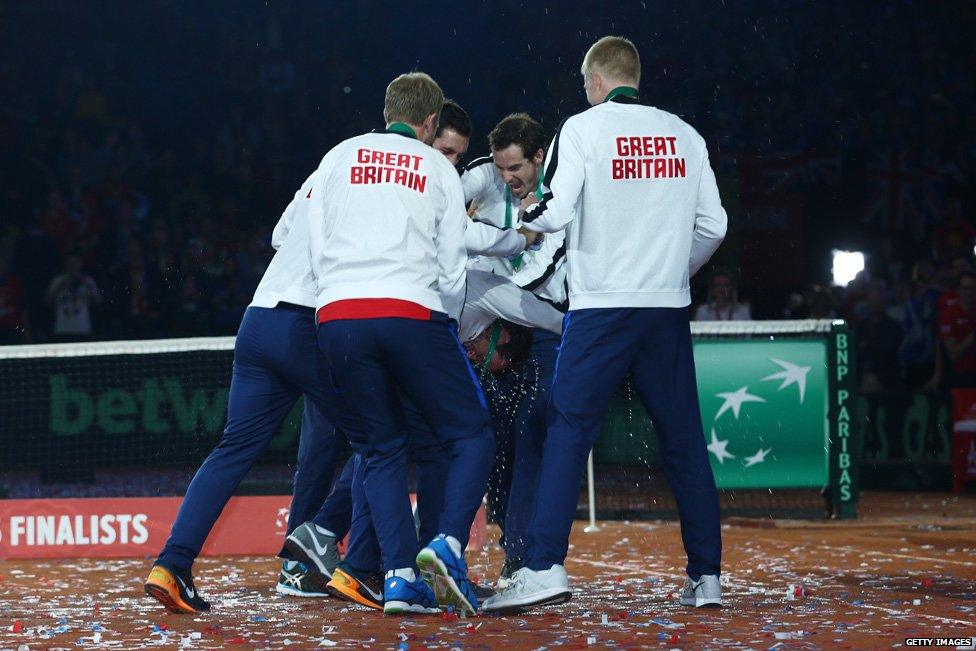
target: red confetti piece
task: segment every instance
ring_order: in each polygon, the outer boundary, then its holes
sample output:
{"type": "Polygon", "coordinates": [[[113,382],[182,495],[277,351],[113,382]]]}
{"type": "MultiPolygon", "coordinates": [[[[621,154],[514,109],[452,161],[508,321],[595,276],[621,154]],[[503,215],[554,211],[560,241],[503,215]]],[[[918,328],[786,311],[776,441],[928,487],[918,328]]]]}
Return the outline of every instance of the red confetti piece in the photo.
{"type": "Polygon", "coordinates": [[[677,633],[673,633],[669,639],[669,643],[674,644],[678,643],[680,641],[680,637],[677,633]]]}
{"type": "Polygon", "coordinates": [[[452,612],[442,612],[440,616],[441,620],[453,620],[458,619],[458,615],[452,612]]]}
{"type": "Polygon", "coordinates": [[[23,625],[21,621],[17,620],[13,622],[10,630],[15,633],[20,633],[23,629],[23,625]]]}
{"type": "Polygon", "coordinates": [[[623,581],[623,577],[619,575],[618,575],[613,579],[618,583],[619,583],[623,581]]]}
{"type": "Polygon", "coordinates": [[[924,587],[931,587],[933,584],[933,580],[930,578],[925,577],[921,581],[921,585],[924,587]]]}
{"type": "Polygon", "coordinates": [[[245,641],[243,637],[238,636],[238,637],[232,639],[228,641],[229,644],[236,645],[241,645],[245,644],[245,641]]]}

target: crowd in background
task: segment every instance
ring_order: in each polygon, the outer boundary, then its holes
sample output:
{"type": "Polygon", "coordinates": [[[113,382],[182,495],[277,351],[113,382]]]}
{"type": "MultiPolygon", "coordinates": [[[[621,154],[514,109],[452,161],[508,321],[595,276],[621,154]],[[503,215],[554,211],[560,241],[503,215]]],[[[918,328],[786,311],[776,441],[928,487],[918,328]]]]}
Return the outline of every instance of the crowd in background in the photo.
{"type": "MultiPolygon", "coordinates": [[[[41,58],[19,44],[10,19],[1,21],[10,51],[0,61],[0,145],[3,161],[0,214],[0,343],[232,335],[271,255],[270,231],[293,192],[333,142],[379,125],[378,104],[387,75],[356,63],[362,28],[382,4],[366,2],[328,10],[349,13],[324,42],[305,37],[313,28],[258,4],[233,20],[215,21],[188,7],[175,19],[164,6],[147,5],[104,18],[112,38],[86,40],[85,25],[95,24],[79,4],[54,3],[76,30],[54,24],[52,42],[41,58]],[[133,25],[181,33],[149,52],[133,25]]],[[[759,17],[742,8],[666,10],[683,32],[679,35],[653,31],[652,43],[636,39],[644,54],[644,98],[689,120],[707,140],[731,220],[731,233],[715,266],[696,279],[696,319],[845,318],[858,333],[862,389],[931,388],[965,378],[970,351],[949,355],[939,341],[972,341],[972,299],[958,289],[972,269],[974,244],[972,171],[976,162],[971,8],[893,3],[881,9],[826,7],[782,0],[759,17]],[[832,286],[822,255],[833,244],[865,251],[868,267],[847,287],[832,286]],[[791,244],[774,255],[748,246],[768,236],[791,244]],[[776,283],[777,269],[804,258],[798,272],[776,283]]],[[[476,119],[472,154],[484,154],[483,135],[508,111],[529,110],[550,126],[584,107],[575,59],[592,38],[569,23],[546,18],[546,38],[562,45],[566,58],[532,47],[522,70],[486,66],[483,74],[500,78],[488,85],[454,60],[425,66],[476,119]]],[[[478,6],[468,18],[495,35],[511,27],[504,11],[478,6]]],[[[403,31],[393,16],[372,35],[382,54],[403,31]]],[[[627,25],[657,24],[662,16],[621,7],[627,25]]],[[[0,10],[30,21],[46,21],[46,13],[24,5],[0,10]]],[[[510,32],[497,47],[524,54],[527,41],[510,32]]],[[[544,24],[540,17],[517,21],[522,26],[544,24]]],[[[393,73],[415,64],[394,61],[393,73]]],[[[522,12],[542,11],[513,3],[522,12]]],[[[478,40],[457,46],[478,49],[478,40]]]]}

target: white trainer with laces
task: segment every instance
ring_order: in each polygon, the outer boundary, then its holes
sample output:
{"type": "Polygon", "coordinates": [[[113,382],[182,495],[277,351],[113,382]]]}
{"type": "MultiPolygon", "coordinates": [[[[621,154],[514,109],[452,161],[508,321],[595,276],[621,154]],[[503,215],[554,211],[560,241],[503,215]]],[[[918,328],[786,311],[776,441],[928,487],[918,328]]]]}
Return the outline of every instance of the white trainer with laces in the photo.
{"type": "Polygon", "coordinates": [[[554,564],[549,570],[536,571],[523,567],[512,574],[509,585],[502,591],[486,600],[481,608],[482,612],[499,614],[516,613],[535,607],[564,603],[572,597],[567,574],[563,565],[554,564]]]}
{"type": "Polygon", "coordinates": [[[681,605],[698,607],[709,606],[722,606],[721,586],[718,575],[702,575],[697,582],[689,578],[686,583],[681,593],[680,600],[681,605]]]}

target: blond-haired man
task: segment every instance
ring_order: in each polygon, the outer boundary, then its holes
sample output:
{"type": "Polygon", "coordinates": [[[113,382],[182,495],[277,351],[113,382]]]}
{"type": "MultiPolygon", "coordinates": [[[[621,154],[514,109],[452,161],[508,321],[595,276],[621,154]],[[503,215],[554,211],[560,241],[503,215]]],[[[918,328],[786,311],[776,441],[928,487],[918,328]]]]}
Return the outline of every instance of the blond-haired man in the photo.
{"type": "Polygon", "coordinates": [[[707,454],[699,410],[689,323],[689,279],[710,257],[724,237],[727,221],[702,137],[675,115],[639,103],[640,61],[634,43],[619,37],[605,37],[589,48],[582,66],[585,93],[592,108],[565,121],[550,147],[546,165],[549,191],[535,206],[531,197],[523,202],[525,227],[542,232],[566,231],[570,307],[565,322],[547,416],[548,424],[525,566],[506,590],[485,602],[484,611],[509,612],[566,601],[572,595],[564,565],[571,526],[586,463],[612,393],[628,372],[659,433],[663,466],[678,505],[688,563],[688,580],[680,598],[683,604],[698,606],[721,604],[720,573],[721,542],[717,493],[707,454]]]}

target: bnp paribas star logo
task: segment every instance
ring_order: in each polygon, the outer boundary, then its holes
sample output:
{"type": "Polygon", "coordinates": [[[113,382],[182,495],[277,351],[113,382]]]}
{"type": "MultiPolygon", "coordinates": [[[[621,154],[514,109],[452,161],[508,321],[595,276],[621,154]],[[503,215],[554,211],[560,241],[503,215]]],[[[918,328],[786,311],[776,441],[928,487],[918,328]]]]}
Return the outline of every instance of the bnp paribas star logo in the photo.
{"type": "MultiPolygon", "coordinates": [[[[718,408],[712,420],[710,431],[710,441],[706,447],[720,464],[724,465],[727,460],[739,460],[743,467],[748,468],[764,463],[773,452],[773,447],[765,447],[761,444],[753,453],[751,447],[746,449],[730,449],[731,437],[721,438],[718,432],[723,429],[722,423],[730,420],[737,421],[745,414],[747,418],[754,411],[762,410],[772,397],[756,395],[763,392],[763,384],[758,384],[755,393],[750,392],[750,386],[742,386],[735,390],[715,393],[715,397],[722,399],[722,403],[718,408]]],[[[808,374],[811,370],[812,366],[803,366],[777,358],[768,358],[768,362],[780,370],[757,379],[758,383],[780,381],[774,393],[778,393],[795,386],[797,404],[803,404],[805,398],[808,374]]]]}

